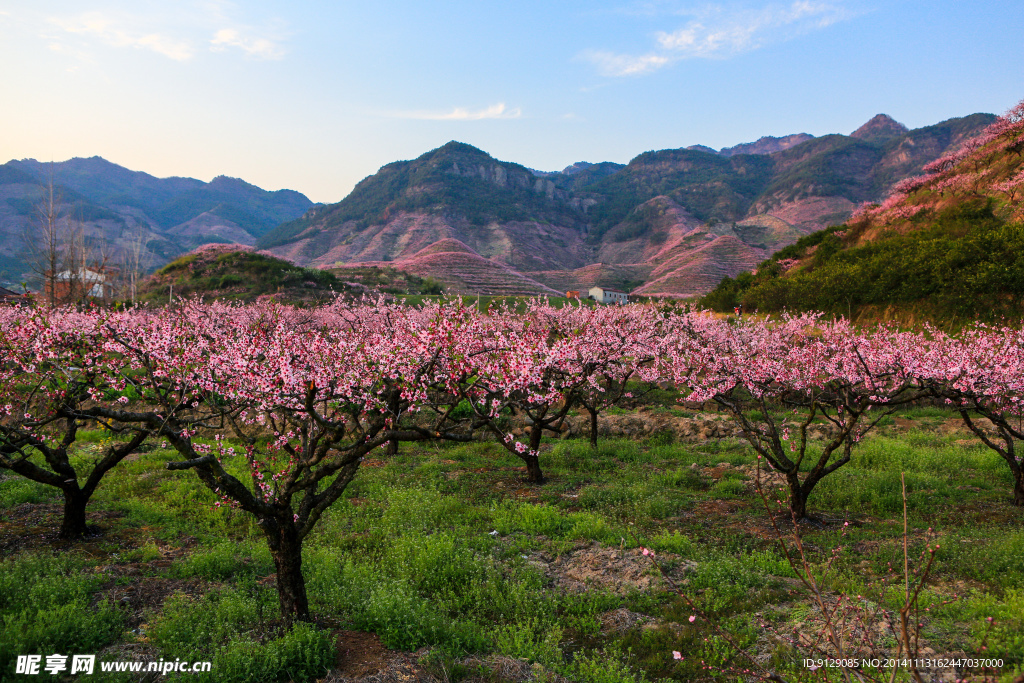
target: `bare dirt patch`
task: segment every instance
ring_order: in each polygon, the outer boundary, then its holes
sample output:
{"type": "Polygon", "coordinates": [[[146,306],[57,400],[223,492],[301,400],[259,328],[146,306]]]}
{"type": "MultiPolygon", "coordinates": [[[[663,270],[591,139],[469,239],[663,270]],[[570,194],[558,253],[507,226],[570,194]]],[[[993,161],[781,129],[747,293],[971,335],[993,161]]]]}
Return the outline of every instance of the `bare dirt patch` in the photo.
{"type": "MultiPolygon", "coordinates": [[[[836,636],[842,645],[842,657],[862,660],[879,659],[883,660],[907,655],[900,649],[899,614],[891,610],[883,610],[877,603],[858,597],[827,593],[822,596],[825,609],[829,616],[825,617],[819,604],[814,601],[804,602],[805,607],[784,623],[773,625],[761,620],[762,636],[755,647],[755,660],[763,664],[767,662],[774,647],[781,643],[790,646],[798,644],[802,650],[818,652],[815,656],[839,657],[840,653],[830,635],[836,636]]],[[[921,667],[919,671],[925,681],[948,683],[963,679],[967,671],[955,667],[939,668],[921,667]]],[[[917,659],[928,660],[938,657],[958,659],[968,657],[965,653],[938,653],[923,640],[916,640],[917,659]]],[[[788,611],[792,604],[774,606],[772,612],[788,611]]],[[[921,615],[921,619],[926,622],[928,617],[921,615]]]]}
{"type": "MultiPolygon", "coordinates": [[[[494,654],[483,657],[472,656],[445,663],[439,660],[431,662],[424,661],[429,651],[425,648],[413,653],[402,653],[383,649],[379,652],[375,651],[366,655],[375,659],[365,670],[341,667],[331,671],[320,683],[445,683],[456,680],[466,683],[527,683],[533,681],[543,681],[547,683],[571,683],[566,678],[545,670],[540,664],[530,664],[527,660],[494,654]],[[379,666],[376,660],[379,655],[379,666]]],[[[340,632],[339,637],[353,632],[340,632]]]]}
{"type": "MultiPolygon", "coordinates": [[[[643,555],[639,548],[621,549],[605,547],[593,542],[572,549],[556,557],[545,553],[535,553],[529,557],[529,564],[536,566],[562,590],[573,593],[584,592],[593,588],[604,589],[621,594],[637,591],[659,590],[666,588],[667,584],[649,558],[643,555]]],[[[670,575],[673,579],[680,578],[694,569],[695,563],[684,560],[676,564],[670,575]]],[[[663,561],[670,560],[676,556],[667,555],[659,558],[663,561]]]]}
{"type": "MultiPolygon", "coordinates": [[[[962,435],[966,438],[957,441],[958,445],[976,445],[981,443],[981,440],[967,427],[962,419],[958,417],[949,417],[937,425],[937,431],[944,435],[962,435]]],[[[989,419],[978,417],[972,419],[973,423],[984,432],[987,436],[998,436],[998,431],[989,419]]]]}
{"type": "Polygon", "coordinates": [[[194,598],[198,598],[210,591],[213,584],[198,578],[182,579],[174,579],[155,577],[139,571],[137,567],[128,567],[119,572],[111,572],[107,567],[105,572],[117,576],[98,591],[94,599],[101,601],[110,601],[123,609],[126,617],[126,627],[137,631],[140,637],[145,637],[145,620],[148,614],[160,609],[168,597],[175,593],[182,593],[194,598]]]}
{"type": "Polygon", "coordinates": [[[557,481],[557,477],[548,477],[545,484],[541,486],[525,483],[525,468],[504,468],[519,473],[519,476],[498,479],[493,484],[493,489],[500,494],[511,496],[517,500],[528,502],[535,502],[541,499],[541,495],[551,482],[557,481]]]}
{"type": "Polygon", "coordinates": [[[624,608],[620,608],[606,612],[601,615],[601,632],[605,634],[618,633],[627,631],[637,626],[641,626],[655,622],[652,617],[624,608]]]}
{"type": "Polygon", "coordinates": [[[357,631],[338,631],[336,635],[336,650],[337,654],[336,667],[332,672],[330,680],[363,680],[370,676],[375,675],[387,668],[391,653],[381,643],[379,638],[376,634],[357,631]]]}
{"type": "Polygon", "coordinates": [[[695,513],[698,518],[703,517],[714,516],[718,517],[725,516],[732,516],[736,511],[745,506],[742,502],[733,500],[707,500],[699,503],[696,508],[695,513]]]}
{"type": "MultiPolygon", "coordinates": [[[[107,647],[97,652],[97,661],[140,661],[147,662],[156,661],[161,658],[161,653],[156,646],[143,642],[122,642],[107,647]]],[[[143,672],[131,675],[128,679],[134,683],[153,683],[167,680],[165,675],[155,672],[143,672]]],[[[98,663],[95,669],[99,670],[98,663]]]]}
{"type": "MultiPolygon", "coordinates": [[[[466,683],[478,681],[531,680],[525,679],[486,677],[474,677],[454,679],[448,676],[444,666],[437,664],[428,665],[423,661],[430,652],[426,647],[411,653],[387,650],[375,634],[352,631],[337,631],[337,645],[338,656],[336,668],[320,679],[320,683],[446,683],[450,680],[460,680],[466,683]]],[[[470,659],[464,661],[471,664],[482,660],[470,659]]]]}
{"type": "Polygon", "coordinates": [[[59,539],[58,535],[63,515],[63,505],[58,503],[24,503],[13,508],[5,510],[0,518],[0,557],[9,556],[20,551],[49,549],[53,550],[86,549],[98,541],[110,541],[111,537],[105,532],[111,522],[124,516],[123,512],[104,510],[88,510],[86,514],[88,533],[86,537],[78,540],[59,539]]]}

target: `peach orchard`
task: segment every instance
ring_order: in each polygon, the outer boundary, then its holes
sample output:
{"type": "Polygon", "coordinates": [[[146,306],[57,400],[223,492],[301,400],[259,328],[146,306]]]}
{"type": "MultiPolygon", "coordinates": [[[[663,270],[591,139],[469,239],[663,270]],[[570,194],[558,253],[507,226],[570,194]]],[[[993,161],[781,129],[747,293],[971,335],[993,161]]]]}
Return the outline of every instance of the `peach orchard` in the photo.
{"type": "Polygon", "coordinates": [[[286,621],[310,619],[302,566],[302,544],[325,511],[341,497],[367,455],[396,451],[401,442],[492,439],[524,464],[528,481],[543,483],[541,437],[559,433],[570,410],[587,411],[595,445],[598,413],[635,394],[656,387],[678,392],[679,401],[714,402],[734,418],[764,467],[780,473],[787,483],[789,509],[795,520],[809,515],[808,502],[817,483],[855,458],[860,439],[898,406],[922,400],[939,401],[958,411],[967,427],[1003,458],[1013,474],[1013,503],[1024,506],[1024,473],[1020,451],[1024,389],[1024,332],[1008,328],[974,327],[954,337],[933,329],[907,333],[885,326],[867,330],[813,315],[758,321],[723,320],[704,313],[643,305],[555,308],[536,300],[520,311],[501,309],[484,314],[455,302],[413,308],[383,302],[339,303],[311,311],[264,303],[251,305],[187,302],[160,310],[0,309],[0,468],[60,490],[65,501],[60,536],[70,538],[86,534],[86,506],[105,475],[147,442],[168,443],[178,457],[165,465],[213,490],[221,502],[254,516],[274,558],[280,607],[286,621]],[[99,426],[115,437],[92,459],[68,457],[80,429],[99,426]],[[522,440],[511,433],[508,419],[517,414],[526,421],[522,440]],[[824,440],[809,438],[811,424],[826,425],[824,440]],[[230,474],[234,462],[244,462],[245,477],[230,474]]]}

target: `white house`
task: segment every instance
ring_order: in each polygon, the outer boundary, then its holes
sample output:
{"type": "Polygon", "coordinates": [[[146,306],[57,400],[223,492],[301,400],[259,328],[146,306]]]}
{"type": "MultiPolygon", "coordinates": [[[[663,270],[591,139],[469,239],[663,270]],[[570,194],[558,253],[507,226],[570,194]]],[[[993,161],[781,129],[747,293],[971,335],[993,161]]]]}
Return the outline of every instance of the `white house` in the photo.
{"type": "Polygon", "coordinates": [[[51,286],[54,291],[54,295],[58,301],[65,302],[76,300],[83,296],[106,300],[112,298],[114,291],[114,277],[116,269],[100,266],[102,267],[84,267],[74,270],[60,271],[51,279],[48,271],[44,285],[44,297],[51,297],[51,286]]]}
{"type": "Polygon", "coordinates": [[[602,304],[626,304],[628,301],[628,296],[625,292],[599,287],[594,287],[588,290],[589,297],[602,304]]]}

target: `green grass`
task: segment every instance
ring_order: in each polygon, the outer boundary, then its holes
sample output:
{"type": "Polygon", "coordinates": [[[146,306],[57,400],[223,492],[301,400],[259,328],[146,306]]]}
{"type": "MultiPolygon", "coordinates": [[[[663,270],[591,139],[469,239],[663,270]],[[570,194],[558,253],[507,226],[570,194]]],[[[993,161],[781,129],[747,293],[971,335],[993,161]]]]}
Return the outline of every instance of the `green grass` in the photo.
{"type": "Polygon", "coordinates": [[[0,508],[8,508],[15,507],[24,503],[41,503],[59,500],[60,494],[56,488],[16,476],[12,474],[4,473],[6,475],[0,481],[0,508]]]}
{"type": "Polygon", "coordinates": [[[151,638],[167,659],[179,658],[191,661],[212,660],[211,673],[200,680],[248,682],[310,680],[327,673],[334,659],[333,645],[328,632],[301,623],[289,630],[267,634],[265,623],[276,607],[276,595],[269,589],[256,590],[250,585],[234,589],[213,591],[197,601],[181,596],[174,596],[165,603],[162,612],[152,625],[151,638]],[[254,637],[252,626],[258,624],[261,637],[254,637]]]}
{"type": "MultiPolygon", "coordinates": [[[[762,504],[743,473],[720,465],[747,466],[755,461],[748,447],[731,440],[687,444],[649,441],[604,440],[593,450],[583,439],[545,443],[541,458],[548,480],[543,486],[525,484],[520,463],[492,443],[402,448],[400,454],[364,468],[306,541],[303,568],[315,623],[288,631],[280,622],[270,553],[250,515],[223,506],[188,472],[168,472],[163,465],[174,454],[158,448],[116,468],[97,492],[89,511],[103,514],[104,535],[44,552],[46,527],[23,513],[56,502],[51,492],[9,476],[0,481],[0,522],[6,535],[31,541],[3,551],[0,577],[0,664],[6,673],[17,653],[92,653],[111,646],[145,646],[155,657],[212,660],[211,681],[313,681],[334,667],[337,629],[370,631],[389,649],[431,651],[423,666],[476,676],[466,656],[507,655],[576,681],[693,680],[707,675],[700,662],[725,670],[746,665],[719,629],[727,630],[733,643],[765,653],[793,681],[807,676],[795,663],[798,653],[768,643],[760,623],[784,630],[809,617],[808,599],[774,538],[762,504]],[[624,577],[579,593],[562,591],[550,583],[555,560],[610,549],[624,558],[639,557],[638,546],[650,548],[692,603],[659,586],[637,591],[624,577]],[[169,585],[141,617],[118,606],[118,587],[169,585]],[[603,625],[609,615],[626,610],[649,620],[617,631],[603,625]]],[[[851,463],[824,480],[810,497],[811,509],[836,523],[803,531],[808,562],[828,592],[873,595],[883,583],[898,584],[903,560],[901,473],[907,481],[911,560],[917,567],[926,544],[940,544],[929,584],[922,593],[923,639],[936,652],[988,653],[1009,663],[1003,677],[1024,666],[1024,532],[1024,513],[1010,506],[1006,465],[986,450],[935,428],[950,416],[939,408],[900,413],[920,426],[900,433],[886,426],[860,444],[851,463]],[[827,572],[825,563],[841,547],[827,572]]],[[[229,461],[228,468],[242,475],[245,463],[229,461]]],[[[892,592],[884,604],[899,607],[892,592]]],[[[85,438],[82,449],[101,440],[85,438]]]]}
{"type": "Polygon", "coordinates": [[[122,616],[114,605],[105,601],[94,606],[91,600],[105,577],[91,570],[87,562],[75,556],[26,553],[4,560],[0,575],[0,679],[13,670],[16,655],[34,653],[94,652],[115,640],[121,632],[122,616]]]}

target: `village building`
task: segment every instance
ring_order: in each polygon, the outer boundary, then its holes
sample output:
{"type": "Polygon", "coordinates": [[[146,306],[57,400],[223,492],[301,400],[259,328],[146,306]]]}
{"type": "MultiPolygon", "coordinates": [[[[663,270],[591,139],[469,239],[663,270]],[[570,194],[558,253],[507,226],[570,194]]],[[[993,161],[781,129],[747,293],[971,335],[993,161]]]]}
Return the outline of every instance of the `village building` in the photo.
{"type": "Polygon", "coordinates": [[[628,295],[623,292],[611,289],[599,287],[594,287],[588,290],[589,297],[599,303],[606,304],[626,304],[628,301],[628,295]]]}
{"type": "Polygon", "coordinates": [[[113,298],[115,291],[117,269],[102,266],[81,268],[76,271],[70,269],[58,272],[54,278],[48,275],[44,280],[44,299],[48,301],[53,300],[61,303],[76,301],[87,298],[101,300],[105,302],[113,298]]]}

